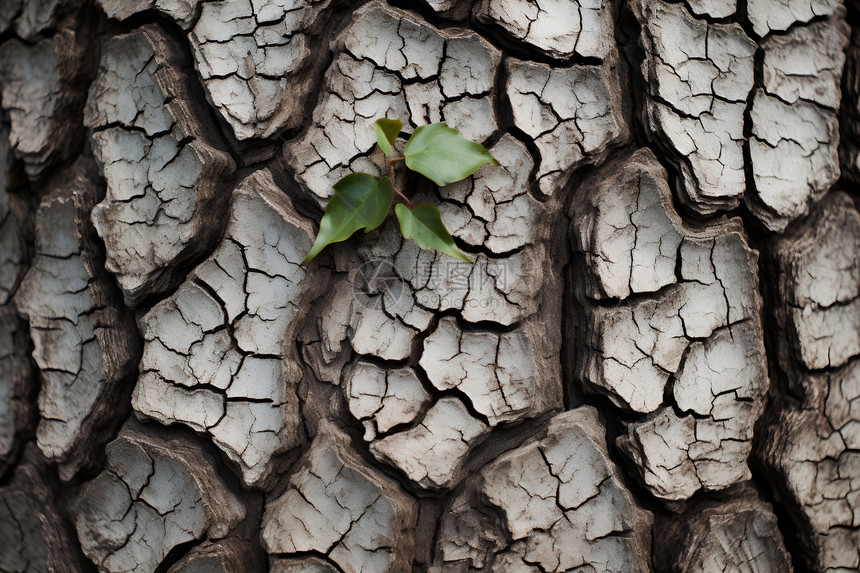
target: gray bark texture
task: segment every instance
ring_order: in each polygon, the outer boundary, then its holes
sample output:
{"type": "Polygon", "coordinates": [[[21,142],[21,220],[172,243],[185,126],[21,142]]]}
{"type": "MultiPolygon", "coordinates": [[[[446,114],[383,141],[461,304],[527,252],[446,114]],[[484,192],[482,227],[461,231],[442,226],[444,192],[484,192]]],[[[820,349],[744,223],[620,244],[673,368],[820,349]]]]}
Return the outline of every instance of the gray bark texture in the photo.
{"type": "Polygon", "coordinates": [[[0,573],[643,573],[860,572],[860,1],[843,0],[0,0],[0,573]],[[394,178],[412,200],[434,204],[471,265],[403,238],[393,216],[371,233],[359,233],[303,265],[336,182],[349,173],[385,174],[387,166],[372,126],[382,116],[403,122],[395,150],[420,126],[443,121],[488,149],[499,162],[442,188],[395,163],[394,178]]]}

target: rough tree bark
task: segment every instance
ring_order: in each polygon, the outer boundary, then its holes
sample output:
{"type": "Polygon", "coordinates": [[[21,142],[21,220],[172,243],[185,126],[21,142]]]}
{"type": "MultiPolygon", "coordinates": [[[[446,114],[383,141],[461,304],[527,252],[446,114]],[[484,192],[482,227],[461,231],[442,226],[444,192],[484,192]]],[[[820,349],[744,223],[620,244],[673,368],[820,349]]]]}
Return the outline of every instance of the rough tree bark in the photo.
{"type": "Polygon", "coordinates": [[[0,0],[0,571],[85,573],[678,572],[860,572],[860,2],[835,0],[0,0]],[[403,121],[397,150],[418,126],[443,121],[488,148],[499,162],[445,188],[396,167],[397,182],[413,199],[438,204],[445,223],[474,264],[466,264],[403,239],[393,221],[334,246],[302,267],[334,182],[349,173],[386,171],[371,125],[380,116],[403,121]]]}

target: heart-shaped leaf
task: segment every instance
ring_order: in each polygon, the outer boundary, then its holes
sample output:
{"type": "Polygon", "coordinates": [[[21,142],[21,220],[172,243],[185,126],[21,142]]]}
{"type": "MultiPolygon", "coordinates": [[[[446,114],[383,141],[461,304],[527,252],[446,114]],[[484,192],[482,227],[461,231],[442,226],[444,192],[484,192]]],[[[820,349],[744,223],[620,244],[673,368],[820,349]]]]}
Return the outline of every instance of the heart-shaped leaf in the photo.
{"type": "Polygon", "coordinates": [[[346,240],[357,230],[364,228],[366,233],[378,227],[385,219],[393,199],[393,188],[390,181],[387,177],[378,178],[365,173],[355,173],[346,176],[333,185],[334,193],[329,202],[320,223],[320,228],[314,244],[302,264],[305,265],[315,257],[329,244],[346,240]]]}
{"type": "Polygon", "coordinates": [[[395,212],[400,224],[402,235],[415,241],[423,249],[434,249],[460,259],[471,264],[473,262],[469,258],[457,249],[452,237],[443,224],[439,210],[435,207],[427,204],[418,204],[410,209],[404,204],[400,203],[395,206],[395,212]]]}
{"type": "Polygon", "coordinates": [[[374,122],[374,128],[377,140],[379,146],[386,155],[393,155],[393,150],[392,146],[396,140],[402,128],[402,122],[398,120],[393,120],[385,118],[380,118],[374,122]]]}
{"type": "Polygon", "coordinates": [[[424,175],[441,187],[460,180],[472,174],[483,164],[499,165],[497,161],[479,144],[468,140],[461,136],[457,130],[449,127],[444,123],[434,123],[416,129],[405,146],[404,154],[407,167],[424,175]]]}

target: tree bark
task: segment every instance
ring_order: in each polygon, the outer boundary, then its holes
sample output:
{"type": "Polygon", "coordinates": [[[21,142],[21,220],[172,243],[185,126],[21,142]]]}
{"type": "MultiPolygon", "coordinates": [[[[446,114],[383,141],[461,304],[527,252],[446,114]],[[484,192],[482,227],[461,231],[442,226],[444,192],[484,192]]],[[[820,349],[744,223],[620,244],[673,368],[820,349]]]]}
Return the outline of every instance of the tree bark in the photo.
{"type": "Polygon", "coordinates": [[[851,0],[366,0],[1,0],[0,28],[0,571],[117,573],[640,572],[860,571],[860,4],[851,0]],[[393,216],[377,229],[332,246],[303,266],[336,181],[350,173],[386,174],[386,158],[376,144],[373,122],[382,116],[403,121],[396,151],[420,125],[443,121],[488,149],[499,164],[442,188],[395,162],[392,175],[410,200],[434,204],[471,265],[403,238],[393,216]]]}

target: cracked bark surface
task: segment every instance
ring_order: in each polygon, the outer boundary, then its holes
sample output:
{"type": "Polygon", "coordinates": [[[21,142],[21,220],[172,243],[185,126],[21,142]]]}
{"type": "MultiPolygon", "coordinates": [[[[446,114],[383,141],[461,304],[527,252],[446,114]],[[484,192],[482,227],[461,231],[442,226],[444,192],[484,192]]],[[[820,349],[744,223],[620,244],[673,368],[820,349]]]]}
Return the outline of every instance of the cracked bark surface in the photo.
{"type": "Polygon", "coordinates": [[[642,99],[643,119],[653,139],[671,155],[679,172],[680,201],[702,215],[737,207],[742,198],[754,216],[769,230],[780,232],[791,222],[804,214],[839,179],[837,106],[848,30],[844,20],[846,14],[840,3],[772,2],[747,2],[745,14],[762,40],[756,44],[738,23],[714,23],[690,13],[682,3],[634,2],[633,9],[642,26],[643,58],[640,70],[649,87],[642,99]],[[761,77],[756,78],[754,59],[761,58],[761,77]],[[771,29],[786,33],[767,35],[771,29]],[[814,17],[822,19],[802,26],[814,17]]]}
{"type": "Polygon", "coordinates": [[[860,59],[860,34],[852,28],[845,54],[845,63],[843,76],[842,91],[843,100],[839,108],[839,117],[840,139],[839,156],[842,175],[854,185],[860,180],[860,72],[860,59]]]}
{"type": "Polygon", "coordinates": [[[213,461],[198,445],[183,438],[133,427],[126,427],[107,447],[107,465],[104,471],[85,485],[74,502],[72,510],[79,539],[84,552],[102,572],[139,571],[155,571],[173,547],[201,538],[213,540],[225,539],[246,515],[246,508],[220,478],[213,466],[213,461]]]}
{"type": "Polygon", "coordinates": [[[860,392],[860,363],[856,341],[860,335],[860,309],[856,305],[860,291],[859,250],[860,217],[853,202],[843,192],[834,192],[824,199],[805,222],[771,244],[770,261],[779,278],[775,288],[783,297],[774,311],[776,323],[782,334],[777,354],[789,393],[775,397],[780,408],[771,410],[763,425],[764,433],[756,452],[767,473],[776,485],[795,526],[794,536],[802,548],[801,557],[804,565],[815,571],[851,570],[860,567],[860,525],[857,521],[857,498],[856,490],[860,420],[855,401],[860,392]]]}
{"type": "Polygon", "coordinates": [[[840,8],[829,18],[806,26],[790,28],[785,35],[771,36],[760,44],[764,54],[763,68],[764,88],[755,91],[750,116],[753,123],[753,138],[749,141],[757,197],[748,203],[751,210],[770,229],[783,230],[788,222],[807,212],[809,205],[818,200],[839,179],[840,171],[836,150],[839,140],[837,118],[835,112],[839,105],[841,73],[848,36],[848,28],[842,19],[843,12],[840,8]]]}
{"type": "Polygon", "coordinates": [[[274,0],[234,2],[223,0],[219,2],[202,2],[200,16],[189,35],[195,58],[196,67],[210,99],[224,120],[228,122],[239,140],[255,137],[268,137],[283,129],[300,126],[306,95],[315,82],[315,70],[323,61],[320,53],[310,50],[327,21],[329,6],[337,0],[312,0],[308,2],[296,2],[292,0],[274,0]]]}
{"type": "Polygon", "coordinates": [[[0,490],[0,537],[3,541],[3,549],[0,553],[0,570],[11,573],[32,573],[41,572],[76,573],[87,571],[85,558],[76,542],[74,532],[58,501],[55,485],[50,482],[48,464],[39,455],[35,447],[30,446],[8,482],[0,490]]]}
{"type": "Polygon", "coordinates": [[[302,372],[290,344],[309,304],[317,294],[324,277],[299,265],[313,242],[310,224],[295,212],[290,201],[279,189],[266,169],[246,177],[233,192],[226,235],[213,254],[196,268],[174,294],[152,308],[140,321],[144,344],[139,378],[132,397],[132,406],[139,416],[158,420],[165,424],[180,423],[211,436],[215,444],[239,467],[245,485],[264,488],[270,485],[280,458],[302,442],[296,387],[302,372]]]}
{"type": "Polygon", "coordinates": [[[447,572],[860,571],[860,456],[860,280],[858,3],[835,0],[362,0],[0,0],[0,570],[149,573],[447,572]],[[389,167],[374,138],[373,121],[383,116],[404,122],[393,146],[399,156],[416,128],[442,120],[485,147],[498,162],[444,188],[394,162],[392,182],[414,202],[434,205],[471,265],[405,240],[393,215],[375,230],[329,246],[310,265],[302,266],[335,181],[352,171],[380,175],[389,167]]]}
{"type": "Polygon", "coordinates": [[[322,204],[329,198],[331,185],[346,174],[355,171],[380,172],[380,167],[374,162],[383,160],[375,145],[372,123],[379,116],[403,121],[405,132],[410,133],[419,125],[445,120],[469,139],[485,141],[497,131],[497,120],[492,91],[501,54],[485,40],[473,32],[465,30],[438,30],[423,22],[417,15],[389,7],[377,0],[360,8],[353,14],[350,24],[330,43],[335,58],[326,72],[321,96],[314,110],[311,128],[298,139],[285,145],[285,158],[300,185],[322,204]]]}
{"type": "Polygon", "coordinates": [[[26,441],[32,436],[36,407],[34,403],[37,390],[28,356],[29,348],[26,325],[18,316],[13,305],[9,304],[0,306],[0,475],[4,475],[9,467],[14,464],[16,457],[26,441]]]}
{"type": "Polygon", "coordinates": [[[496,27],[509,36],[548,56],[563,60],[576,55],[583,57],[606,58],[614,49],[613,43],[605,40],[612,36],[613,5],[610,1],[596,0],[579,1],[575,0],[559,1],[554,0],[531,3],[523,1],[483,0],[473,9],[476,21],[496,27]]]}
{"type": "Polygon", "coordinates": [[[443,515],[433,571],[566,571],[570,570],[639,571],[649,570],[651,514],[641,509],[619,479],[618,472],[607,451],[604,431],[593,408],[584,407],[557,415],[550,421],[543,437],[531,439],[484,467],[450,503],[443,515]]]}
{"type": "Polygon", "coordinates": [[[347,435],[328,422],[323,422],[308,453],[299,461],[286,490],[282,495],[268,502],[263,519],[261,536],[267,551],[272,554],[285,555],[312,552],[326,557],[300,565],[296,560],[282,560],[275,570],[333,570],[324,560],[336,564],[337,570],[352,573],[379,571],[403,572],[411,570],[410,562],[414,544],[413,531],[417,518],[417,504],[395,481],[369,466],[354,452],[347,435]]]}
{"type": "Polygon", "coordinates": [[[785,336],[780,339],[779,355],[784,369],[790,372],[796,369],[795,358],[799,356],[802,368],[816,370],[843,365],[852,357],[860,353],[860,329],[857,324],[860,313],[860,217],[851,199],[843,192],[834,192],[820,204],[819,208],[800,226],[774,241],[772,257],[779,280],[777,286],[782,303],[775,310],[777,321],[785,336]]]}
{"type": "Polygon", "coordinates": [[[712,213],[719,209],[735,207],[745,190],[744,162],[742,144],[746,101],[754,82],[753,62],[756,46],[737,24],[713,24],[694,18],[682,4],[643,1],[632,4],[641,26],[645,57],[641,65],[647,85],[643,106],[643,121],[658,143],[667,146],[667,151],[679,162],[681,199],[687,206],[702,213],[712,213]]]}
{"type": "Polygon", "coordinates": [[[361,421],[365,429],[364,440],[369,441],[374,440],[378,434],[385,434],[395,426],[413,422],[426,408],[431,401],[431,397],[411,368],[400,368],[388,371],[370,362],[358,361],[346,377],[344,391],[350,412],[357,420],[361,421]]]}
{"type": "Polygon", "coordinates": [[[34,349],[32,355],[40,373],[39,408],[40,419],[36,437],[39,448],[46,457],[57,463],[61,478],[68,480],[92,463],[91,450],[102,449],[119,423],[114,402],[123,401],[127,392],[122,386],[132,374],[139,357],[139,342],[131,315],[122,305],[120,296],[103,266],[103,256],[88,216],[98,199],[99,189],[93,178],[94,165],[77,164],[67,172],[68,180],[43,199],[36,214],[35,231],[35,255],[16,295],[17,310],[29,323],[34,349]]]}
{"type": "Polygon", "coordinates": [[[752,573],[756,571],[792,571],[791,559],[785,548],[782,535],[777,526],[777,519],[768,504],[760,500],[752,489],[746,489],[724,500],[702,502],[689,507],[682,516],[675,517],[657,525],[664,533],[656,541],[655,562],[661,570],[675,572],[710,571],[731,571],[741,573],[752,573]]]}
{"type": "Polygon", "coordinates": [[[546,238],[546,231],[541,229],[539,221],[547,209],[529,193],[529,178],[534,165],[534,160],[523,143],[517,140],[509,134],[505,134],[489,151],[505,169],[482,169],[471,178],[446,186],[441,191],[444,201],[440,207],[443,217],[453,236],[474,247],[485,246],[492,254],[503,255],[512,253],[546,238]]]}
{"type": "Polygon", "coordinates": [[[91,132],[93,149],[107,183],[107,195],[93,212],[93,222],[106,247],[108,269],[116,276],[129,306],[134,306],[148,296],[166,292],[182,280],[181,266],[207,251],[220,232],[218,221],[225,211],[227,195],[222,181],[234,169],[234,161],[219,148],[221,143],[203,110],[194,103],[187,74],[179,59],[180,47],[156,25],[147,25],[131,33],[112,38],[105,47],[97,79],[91,87],[84,119],[91,132]]]}
{"type": "MultiPolygon", "coordinates": [[[[335,255],[335,270],[348,275],[330,289],[319,319],[303,333],[304,353],[321,379],[337,384],[345,377],[342,396],[351,415],[364,426],[371,455],[395,467],[420,489],[447,490],[461,480],[466,460],[496,426],[513,426],[559,408],[562,394],[558,364],[552,357],[559,343],[557,302],[545,298],[558,284],[563,255],[554,260],[549,228],[539,221],[559,217],[560,200],[542,203],[531,194],[529,180],[536,162],[528,147],[509,133],[498,133],[493,89],[500,67],[499,51],[470,31],[434,29],[414,14],[372,2],[356,11],[348,27],[332,43],[335,54],[310,129],[295,142],[285,145],[285,156],[305,194],[313,201],[325,201],[330,191],[326,185],[353,168],[378,172],[371,127],[374,118],[387,109],[402,119],[407,133],[425,122],[444,119],[473,139],[495,141],[489,147],[505,167],[483,167],[472,177],[437,191],[421,186],[414,199],[441,202],[442,217],[460,240],[479,249],[474,266],[456,263],[401,238],[393,221],[385,224],[354,254],[335,255]],[[398,369],[385,375],[374,359],[398,363],[398,369]],[[360,359],[343,372],[351,350],[360,359]],[[454,313],[462,322],[451,316],[433,320],[436,312],[454,313]]],[[[582,98],[592,109],[602,105],[582,98]]]]}
{"type": "Polygon", "coordinates": [[[600,66],[576,66],[560,69],[551,68],[547,65],[511,59],[506,60],[507,83],[504,89],[512,111],[515,125],[532,139],[540,154],[540,162],[535,175],[539,192],[548,196],[566,185],[569,171],[584,164],[601,163],[613,148],[626,142],[629,135],[627,125],[622,119],[622,107],[617,64],[608,62],[600,66]]]}
{"type": "Polygon", "coordinates": [[[28,256],[29,209],[22,193],[15,193],[18,182],[15,175],[15,165],[12,159],[9,141],[10,132],[7,125],[0,125],[0,305],[6,305],[16,289],[26,267],[28,256]]]}
{"type": "Polygon", "coordinates": [[[439,324],[436,330],[424,341],[424,349],[419,364],[427,374],[431,383],[440,391],[456,388],[465,394],[476,411],[485,417],[491,426],[525,417],[530,417],[550,409],[558,397],[542,388],[538,381],[540,377],[528,337],[522,332],[498,334],[482,331],[461,331],[454,320],[445,317],[439,324]]]}
{"type": "Polygon", "coordinates": [[[338,0],[311,0],[304,2],[289,0],[220,0],[216,2],[195,0],[148,0],[141,2],[126,0],[97,0],[108,16],[122,20],[149,9],[158,11],[173,20],[186,32],[193,52],[195,67],[209,100],[224,121],[229,124],[238,140],[269,137],[283,130],[298,127],[301,123],[307,97],[317,82],[315,71],[325,59],[325,54],[311,49],[328,20],[330,9],[338,0]]]}
{"type": "Polygon", "coordinates": [[[781,411],[770,419],[757,453],[772,479],[783,494],[795,528],[793,534],[800,543],[804,565],[815,571],[833,571],[857,568],[860,563],[860,531],[855,517],[857,509],[856,476],[857,453],[856,430],[858,423],[854,403],[860,378],[860,362],[855,360],[840,368],[825,372],[806,374],[799,382],[803,385],[804,397],[800,403],[784,403],[781,411]]]}
{"type": "MultiPolygon", "coordinates": [[[[562,392],[558,362],[553,359],[559,340],[560,322],[555,302],[545,299],[559,281],[559,260],[548,261],[547,232],[536,223],[539,216],[557,217],[559,204],[541,205],[522,189],[522,204],[534,214],[516,219],[525,223],[516,234],[531,235],[534,240],[508,256],[492,257],[480,254],[474,266],[446,261],[441,255],[419,250],[414,243],[403,241],[390,223],[381,229],[372,245],[358,249],[360,260],[352,264],[364,273],[363,290],[350,292],[349,284],[333,288],[334,295],[353,299],[326,307],[312,340],[315,363],[337,365],[344,340],[361,359],[346,372],[343,392],[350,414],[363,425],[372,456],[397,468],[418,487],[431,490],[449,489],[462,479],[464,462],[494,428],[516,425],[558,409],[562,392]],[[407,365],[387,373],[367,359],[395,360],[407,365]],[[462,321],[448,315],[434,324],[433,311],[458,311],[462,321]],[[413,346],[420,344],[420,356],[414,356],[413,346]]],[[[483,182],[505,188],[512,183],[526,184],[510,172],[522,163],[514,163],[512,168],[480,171],[468,185],[443,187],[443,196],[462,197],[470,185],[472,195],[480,191],[491,207],[483,182]]],[[[521,158],[526,149],[505,135],[494,148],[521,158]]],[[[445,214],[459,208],[456,198],[442,205],[445,214]]],[[[508,227],[487,227],[497,233],[507,232],[508,227]]]]}
{"type": "Polygon", "coordinates": [[[686,499],[700,489],[721,489],[751,477],[746,464],[755,423],[762,411],[769,378],[760,358],[764,353],[757,271],[757,253],[749,247],[740,220],[723,220],[697,230],[685,224],[673,209],[666,174],[651,151],[641,150],[600,171],[581,185],[587,196],[573,203],[573,247],[580,261],[573,279],[579,285],[577,298],[582,307],[581,316],[573,318],[582,335],[574,374],[589,391],[605,394],[621,409],[647,415],[631,422],[617,445],[634,462],[639,478],[655,496],[665,499],[686,499]],[[618,304],[599,304],[616,298],[618,304]]]}
{"type": "MultiPolygon", "coordinates": [[[[30,43],[14,37],[0,44],[0,107],[8,114],[11,129],[8,140],[14,153],[24,164],[28,177],[39,180],[45,170],[74,156],[82,141],[84,133],[80,118],[90,73],[92,52],[86,27],[78,25],[61,30],[53,36],[42,38],[23,36],[25,40],[32,39],[37,41],[30,43]]],[[[27,6],[39,4],[34,1],[27,6]]]]}
{"type": "Polygon", "coordinates": [[[463,465],[472,448],[477,446],[487,437],[488,425],[473,417],[461,400],[455,397],[442,397],[426,413],[418,425],[378,440],[371,445],[371,451],[377,459],[391,464],[398,468],[413,482],[420,487],[433,490],[450,488],[463,478],[463,465]]]}
{"type": "Polygon", "coordinates": [[[264,567],[251,542],[232,535],[225,540],[207,541],[195,547],[169,569],[167,573],[252,573],[264,567]]]}
{"type": "Polygon", "coordinates": [[[775,2],[769,2],[765,0],[750,0],[747,5],[748,17],[756,34],[763,37],[772,31],[783,31],[787,30],[796,23],[806,23],[816,18],[829,16],[839,12],[843,4],[837,0],[779,0],[775,2]]]}
{"type": "Polygon", "coordinates": [[[4,475],[32,432],[34,423],[34,395],[37,389],[32,377],[32,370],[28,355],[30,351],[26,324],[18,315],[12,298],[26,270],[31,249],[28,243],[32,238],[32,217],[24,193],[17,189],[16,166],[12,160],[8,137],[9,131],[8,126],[0,126],[0,220],[0,476],[4,475]]]}
{"type": "Polygon", "coordinates": [[[857,457],[853,431],[857,423],[856,415],[850,413],[858,375],[857,361],[830,373],[810,376],[804,381],[810,388],[833,392],[826,402],[805,399],[801,406],[789,406],[774,420],[765,435],[772,443],[761,447],[760,455],[777,483],[784,489],[797,530],[796,535],[802,543],[804,560],[812,569],[825,571],[856,568],[858,564],[858,527],[854,517],[856,510],[855,482],[857,457]]]}

